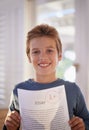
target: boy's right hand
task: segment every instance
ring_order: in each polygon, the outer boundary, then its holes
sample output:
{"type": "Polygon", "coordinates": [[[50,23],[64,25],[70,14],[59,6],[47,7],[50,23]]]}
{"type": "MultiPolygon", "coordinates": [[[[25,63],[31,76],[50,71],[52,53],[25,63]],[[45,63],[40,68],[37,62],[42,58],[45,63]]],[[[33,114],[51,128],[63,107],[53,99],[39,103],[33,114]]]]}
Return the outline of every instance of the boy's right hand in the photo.
{"type": "Polygon", "coordinates": [[[7,129],[8,130],[17,130],[19,128],[20,124],[20,116],[18,112],[16,111],[11,111],[13,112],[8,112],[8,114],[7,115],[4,123],[7,129]]]}

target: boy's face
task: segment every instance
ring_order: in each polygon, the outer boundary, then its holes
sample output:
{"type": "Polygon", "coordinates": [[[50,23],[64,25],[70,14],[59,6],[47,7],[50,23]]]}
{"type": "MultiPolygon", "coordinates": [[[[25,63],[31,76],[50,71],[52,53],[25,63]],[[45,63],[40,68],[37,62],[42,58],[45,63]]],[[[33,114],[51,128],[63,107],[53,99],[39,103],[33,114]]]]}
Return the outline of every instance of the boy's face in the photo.
{"type": "Polygon", "coordinates": [[[51,38],[45,37],[37,37],[39,38],[35,38],[31,40],[29,46],[30,50],[29,59],[30,61],[33,65],[34,69],[36,73],[36,76],[48,75],[50,76],[54,74],[55,74],[56,70],[56,65],[57,67],[58,61],[62,60],[61,59],[61,53],[59,56],[58,54],[55,40],[51,38]]]}

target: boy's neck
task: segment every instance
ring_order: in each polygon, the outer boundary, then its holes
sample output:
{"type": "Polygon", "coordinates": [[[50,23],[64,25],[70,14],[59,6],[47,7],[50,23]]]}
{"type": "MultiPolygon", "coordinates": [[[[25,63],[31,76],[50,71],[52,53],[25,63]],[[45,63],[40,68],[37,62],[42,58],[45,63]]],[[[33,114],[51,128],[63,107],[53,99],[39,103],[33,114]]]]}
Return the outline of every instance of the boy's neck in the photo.
{"type": "Polygon", "coordinates": [[[50,76],[52,77],[45,75],[47,76],[38,76],[37,78],[37,75],[34,79],[34,81],[41,83],[50,83],[57,80],[57,77],[55,76],[50,76]]]}

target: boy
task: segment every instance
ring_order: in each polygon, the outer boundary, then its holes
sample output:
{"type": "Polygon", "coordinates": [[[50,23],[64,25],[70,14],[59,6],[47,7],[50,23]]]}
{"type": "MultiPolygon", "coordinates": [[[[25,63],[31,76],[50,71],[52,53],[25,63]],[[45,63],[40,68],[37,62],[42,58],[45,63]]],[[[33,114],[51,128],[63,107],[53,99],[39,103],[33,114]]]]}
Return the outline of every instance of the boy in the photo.
{"type": "Polygon", "coordinates": [[[67,99],[69,114],[70,119],[68,122],[71,128],[71,130],[89,130],[89,113],[86,107],[84,99],[82,94],[79,88],[75,83],[70,83],[72,82],[65,81],[56,77],[56,67],[59,61],[61,60],[62,56],[62,46],[61,41],[59,37],[59,35],[57,31],[54,27],[47,25],[43,24],[37,26],[30,31],[29,31],[27,36],[26,51],[29,61],[33,65],[35,73],[34,79],[30,79],[24,82],[17,84],[13,91],[10,107],[9,111],[6,117],[4,124],[5,124],[3,130],[7,129],[8,130],[19,130],[20,122],[21,118],[20,120],[19,108],[18,97],[17,89],[20,88],[28,90],[40,90],[44,89],[58,86],[63,85],[65,86],[65,88],[67,99]]]}

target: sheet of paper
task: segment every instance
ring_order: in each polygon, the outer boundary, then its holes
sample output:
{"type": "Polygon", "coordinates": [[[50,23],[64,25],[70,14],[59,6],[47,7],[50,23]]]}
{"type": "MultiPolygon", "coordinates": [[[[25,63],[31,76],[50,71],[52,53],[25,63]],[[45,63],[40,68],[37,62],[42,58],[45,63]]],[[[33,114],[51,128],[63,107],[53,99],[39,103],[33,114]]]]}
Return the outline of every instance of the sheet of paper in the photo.
{"type": "Polygon", "coordinates": [[[18,93],[19,103],[21,118],[22,130],[70,130],[69,124],[68,123],[69,117],[67,103],[65,89],[66,88],[62,85],[57,87],[48,89],[40,90],[33,91],[29,90],[18,89],[18,93]]]}

